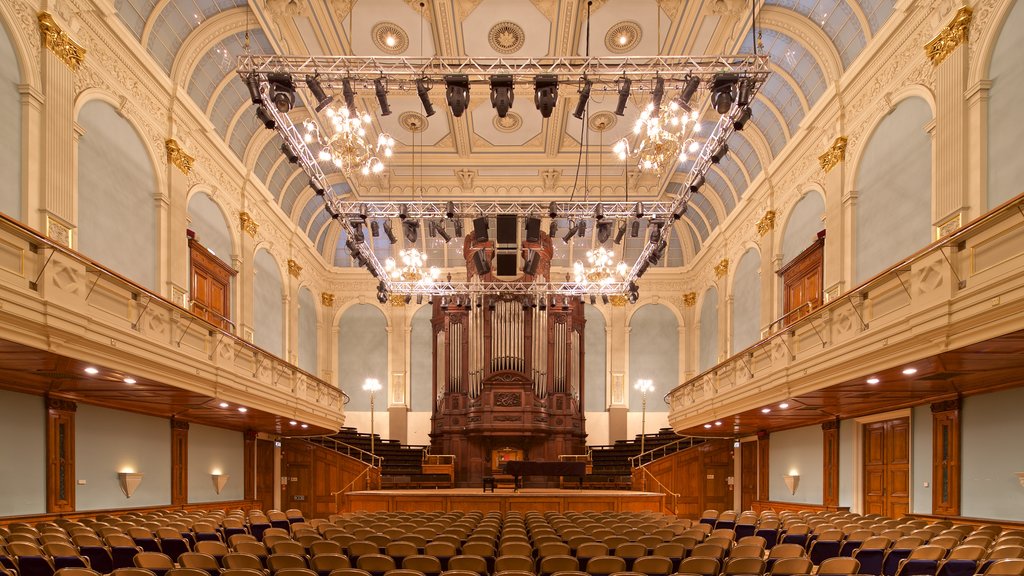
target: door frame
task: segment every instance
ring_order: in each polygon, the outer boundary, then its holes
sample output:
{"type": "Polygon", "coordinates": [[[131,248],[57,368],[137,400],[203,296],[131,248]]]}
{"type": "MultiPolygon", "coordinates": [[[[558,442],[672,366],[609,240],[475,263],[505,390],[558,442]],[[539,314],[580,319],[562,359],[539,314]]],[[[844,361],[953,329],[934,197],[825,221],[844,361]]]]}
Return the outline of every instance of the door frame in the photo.
{"type": "MultiPolygon", "coordinates": [[[[904,418],[909,418],[909,445],[908,449],[910,454],[909,475],[910,493],[908,497],[908,507],[912,514],[914,504],[913,500],[915,480],[914,473],[914,420],[912,407],[898,410],[853,418],[854,427],[853,434],[854,448],[853,501],[850,507],[851,512],[862,514],[864,507],[863,481],[864,469],[864,425],[876,422],[904,418]]],[[[840,460],[840,478],[843,477],[842,464],[840,460]]]]}

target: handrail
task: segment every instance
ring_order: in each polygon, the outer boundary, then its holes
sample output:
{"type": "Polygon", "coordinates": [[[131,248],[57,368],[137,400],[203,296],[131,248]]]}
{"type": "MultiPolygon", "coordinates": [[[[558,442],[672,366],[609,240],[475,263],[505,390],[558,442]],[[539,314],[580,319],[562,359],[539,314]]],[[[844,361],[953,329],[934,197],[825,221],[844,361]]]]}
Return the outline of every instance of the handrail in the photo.
{"type": "Polygon", "coordinates": [[[655,460],[654,453],[660,453],[659,458],[679,451],[685,448],[677,447],[684,442],[688,442],[687,449],[699,444],[703,443],[710,438],[705,437],[683,436],[681,438],[661,446],[656,447],[634,456],[629,456],[630,468],[636,468],[645,465],[642,461],[646,455],[649,459],[648,463],[655,460]],[[670,447],[675,447],[675,450],[669,450],[670,447]]]}
{"type": "Polygon", "coordinates": [[[372,470],[376,470],[375,466],[369,465],[353,479],[353,480],[340,490],[336,492],[332,492],[331,495],[337,497],[337,495],[349,492],[362,477],[366,476],[367,487],[369,488],[369,480],[370,482],[369,474],[372,470]]]}
{"type": "Polygon", "coordinates": [[[667,392],[662,398],[665,403],[670,405],[670,397],[685,386],[721,369],[736,358],[748,353],[752,353],[782,335],[828,311],[832,310],[856,294],[867,292],[869,288],[873,288],[880,282],[918,262],[934,252],[962,242],[979,228],[988,224],[1015,208],[1024,216],[1024,193],[1005,202],[991,211],[975,219],[947,236],[938,239],[847,291],[831,301],[822,305],[813,312],[797,320],[784,331],[780,331],[770,335],[742,350],[737,352],[710,368],[681,383],[667,392]]]}
{"type": "Polygon", "coordinates": [[[320,444],[322,446],[344,455],[355,458],[376,468],[381,468],[383,461],[383,457],[361,449],[357,447],[340,441],[330,436],[323,435],[321,436],[299,437],[284,437],[298,439],[320,444]],[[333,446],[327,446],[328,441],[333,446]],[[354,452],[357,456],[352,456],[354,452]]]}
{"type": "Polygon", "coordinates": [[[672,491],[656,477],[644,466],[641,466],[635,469],[640,470],[645,474],[644,479],[644,490],[646,490],[646,478],[649,478],[654,481],[658,488],[664,493],[672,498],[672,506],[667,508],[671,515],[677,515],[678,501],[681,495],[672,491]]]}
{"type": "Polygon", "coordinates": [[[802,304],[796,308],[784,314],[770,323],[768,327],[769,334],[774,330],[775,325],[780,323],[790,316],[795,314],[801,311],[805,307],[809,308],[808,312],[813,311],[813,303],[809,301],[802,304]]]}
{"type": "Polygon", "coordinates": [[[222,328],[213,324],[182,306],[125,277],[109,268],[74,250],[54,241],[35,230],[12,218],[0,211],[0,226],[5,225],[14,233],[29,242],[43,245],[70,258],[119,283],[129,290],[173,309],[189,318],[193,322],[199,322],[209,330],[231,339],[237,344],[254,352],[268,357],[288,366],[290,370],[305,376],[321,387],[331,391],[341,392],[344,405],[351,400],[345,392],[297,366],[262,348],[253,344],[222,328]]]}
{"type": "Polygon", "coordinates": [[[227,317],[217,312],[199,301],[191,300],[190,303],[191,306],[198,307],[202,309],[207,313],[216,316],[220,320],[229,324],[233,327],[235,326],[235,323],[227,317]]]}
{"type": "Polygon", "coordinates": [[[446,454],[432,455],[425,453],[422,460],[423,464],[436,465],[454,465],[456,457],[455,455],[446,454]]]}

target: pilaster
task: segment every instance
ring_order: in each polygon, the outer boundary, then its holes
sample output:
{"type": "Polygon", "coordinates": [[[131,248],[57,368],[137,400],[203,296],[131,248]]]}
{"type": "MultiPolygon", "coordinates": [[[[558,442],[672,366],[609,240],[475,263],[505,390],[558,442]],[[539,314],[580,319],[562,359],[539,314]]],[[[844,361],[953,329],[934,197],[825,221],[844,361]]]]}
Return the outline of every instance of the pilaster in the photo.
{"type": "Polygon", "coordinates": [[[74,121],[74,74],[85,52],[64,31],[63,26],[44,11],[40,16],[40,33],[47,48],[41,52],[42,83],[45,100],[45,113],[43,117],[43,137],[42,156],[46,161],[47,169],[41,171],[42,193],[39,222],[49,236],[63,243],[73,245],[73,230],[78,217],[75,203],[76,187],[74,121]]]}
{"type": "Polygon", "coordinates": [[[965,101],[968,55],[967,46],[957,46],[936,66],[935,95],[936,104],[935,125],[933,144],[934,154],[934,195],[932,219],[935,227],[935,238],[945,236],[957,229],[965,222],[968,209],[967,196],[967,109],[965,101]]]}

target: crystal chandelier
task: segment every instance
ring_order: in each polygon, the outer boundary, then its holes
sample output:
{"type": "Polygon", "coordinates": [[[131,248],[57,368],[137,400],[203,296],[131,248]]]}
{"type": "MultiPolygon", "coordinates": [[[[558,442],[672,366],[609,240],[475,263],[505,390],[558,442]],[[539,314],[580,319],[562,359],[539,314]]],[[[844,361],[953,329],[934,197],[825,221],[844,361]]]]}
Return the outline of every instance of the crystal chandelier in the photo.
{"type": "Polygon", "coordinates": [[[428,269],[426,265],[427,255],[414,248],[400,251],[399,256],[401,265],[393,258],[387,258],[385,262],[385,270],[393,281],[408,282],[426,286],[438,280],[441,270],[432,266],[428,269]]]}
{"type": "Polygon", "coordinates": [[[595,249],[587,251],[586,258],[589,266],[585,266],[582,261],[576,261],[574,265],[575,282],[581,284],[609,285],[624,279],[629,270],[626,264],[620,260],[616,265],[614,251],[607,249],[602,245],[595,249]]]}
{"type": "Polygon", "coordinates": [[[367,140],[366,128],[371,122],[370,114],[364,112],[362,116],[345,106],[325,108],[327,123],[323,131],[314,119],[304,120],[305,134],[304,139],[307,144],[318,143],[320,147],[317,157],[322,162],[333,164],[346,175],[350,175],[357,170],[364,175],[377,174],[385,170],[384,160],[390,158],[393,153],[394,140],[386,133],[379,134],[376,145],[371,145],[367,140]]]}
{"type": "Polygon", "coordinates": [[[634,157],[637,165],[640,170],[659,174],[674,165],[676,161],[686,162],[690,155],[700,151],[701,145],[690,136],[700,132],[701,126],[697,119],[697,111],[691,111],[673,99],[667,109],[658,107],[651,103],[643,110],[634,127],[635,143],[631,146],[628,138],[624,137],[615,144],[613,150],[622,161],[634,157]]]}

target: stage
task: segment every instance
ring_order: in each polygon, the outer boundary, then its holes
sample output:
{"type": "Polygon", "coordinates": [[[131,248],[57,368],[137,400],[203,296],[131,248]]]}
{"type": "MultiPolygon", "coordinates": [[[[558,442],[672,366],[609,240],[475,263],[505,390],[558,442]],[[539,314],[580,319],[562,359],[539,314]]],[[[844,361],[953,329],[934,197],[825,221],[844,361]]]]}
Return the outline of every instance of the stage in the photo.
{"type": "Polygon", "coordinates": [[[545,489],[525,488],[515,492],[511,489],[500,489],[494,492],[484,492],[480,489],[464,488],[448,489],[375,490],[350,492],[339,498],[339,512],[380,511],[410,512],[415,511],[475,511],[522,512],[531,511],[550,512],[589,511],[640,512],[644,511],[663,512],[664,493],[612,490],[545,489]]]}

